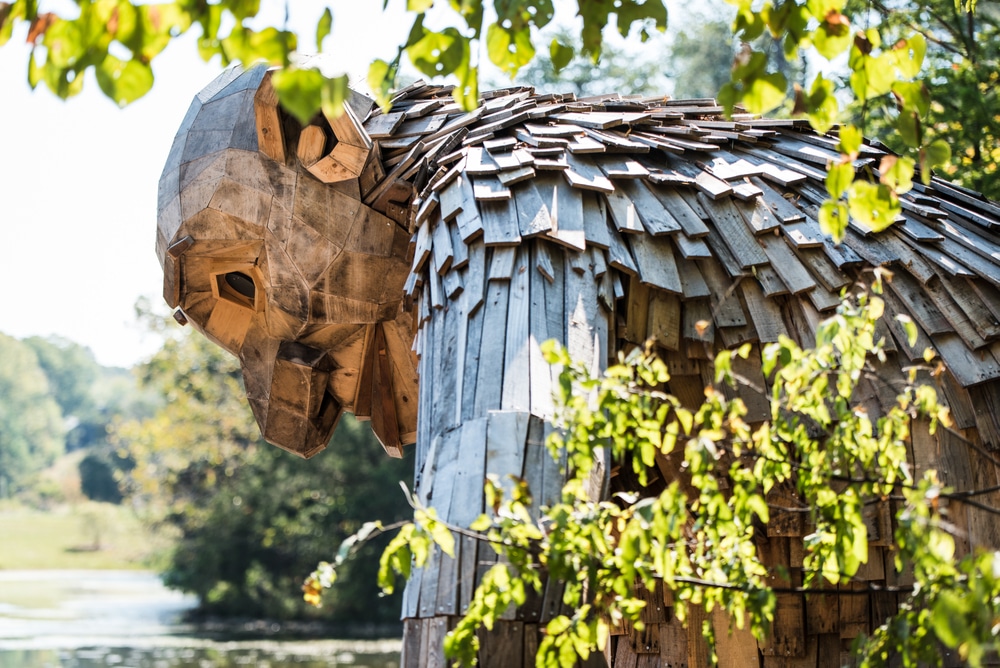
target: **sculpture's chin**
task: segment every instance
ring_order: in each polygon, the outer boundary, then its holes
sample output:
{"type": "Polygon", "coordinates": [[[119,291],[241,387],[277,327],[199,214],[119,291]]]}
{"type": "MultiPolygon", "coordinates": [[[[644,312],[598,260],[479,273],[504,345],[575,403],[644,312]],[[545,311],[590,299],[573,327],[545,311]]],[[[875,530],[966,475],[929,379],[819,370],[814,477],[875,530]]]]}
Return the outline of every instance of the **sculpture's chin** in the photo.
{"type": "Polygon", "coordinates": [[[284,341],[279,344],[270,367],[270,383],[259,384],[258,368],[248,369],[245,360],[250,356],[244,355],[244,377],[252,410],[265,440],[274,445],[305,458],[310,457],[326,447],[342,414],[342,407],[328,389],[333,364],[327,352],[294,341],[284,341]]]}
{"type": "Polygon", "coordinates": [[[323,404],[319,414],[314,418],[303,419],[302,415],[283,405],[271,403],[267,415],[266,422],[262,423],[258,419],[264,438],[270,443],[304,458],[309,458],[325,448],[330,440],[338,422],[342,411],[332,395],[325,393],[323,404]]]}

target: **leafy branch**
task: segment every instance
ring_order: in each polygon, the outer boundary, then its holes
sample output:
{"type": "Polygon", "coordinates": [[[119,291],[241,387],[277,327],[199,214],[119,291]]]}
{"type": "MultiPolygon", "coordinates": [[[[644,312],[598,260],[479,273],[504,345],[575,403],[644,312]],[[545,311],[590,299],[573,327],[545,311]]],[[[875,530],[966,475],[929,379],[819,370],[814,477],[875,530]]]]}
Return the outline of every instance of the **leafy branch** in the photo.
{"type": "MultiPolygon", "coordinates": [[[[1000,576],[991,571],[1000,554],[972,554],[958,562],[941,501],[953,495],[930,470],[914,481],[905,454],[913,421],[925,422],[930,430],[950,424],[949,413],[929,386],[907,384],[891,411],[874,422],[852,402],[859,381],[883,355],[883,341],[876,339],[876,321],[883,315],[880,274],[869,292],[845,299],[835,315],[818,326],[814,348],[803,349],[787,338],[764,348],[761,362],[771,387],[771,419],[751,428],[741,399],[728,400],[718,387],[705,388],[705,403],[692,412],[669,393],[670,376],[662,360],[639,349],[597,378],[551,342],[544,347],[547,361],[561,366],[555,431],[547,442],[553,456],[565,456],[567,478],[559,499],[533,517],[531,492],[521,479],[506,487],[489,478],[484,489],[489,510],[468,528],[451,527],[417,505],[414,523],[404,526],[383,555],[383,565],[404,576],[425,563],[433,543],[451,555],[452,532],[487,541],[501,558],[482,578],[463,617],[446,638],[445,651],[457,664],[471,665],[479,649],[478,628],[491,628],[509,608],[523,604],[530,590],[540,594],[548,578],[566,583],[562,603],[574,613],[551,619],[537,653],[537,666],[565,666],[604,648],[612,629],[627,622],[641,631],[644,602],[635,589],[638,581],[650,590],[659,582],[672,593],[679,619],[686,620],[690,606],[727,609],[737,625],[762,640],[769,634],[778,594],[831,593],[819,581],[834,584],[851,579],[868,559],[868,530],[864,522],[865,506],[899,499],[894,538],[897,571],[913,571],[913,586],[869,586],[857,592],[890,591],[905,595],[900,611],[861,646],[863,666],[884,666],[894,653],[933,661],[939,642],[955,648],[974,666],[997,641],[994,627],[984,620],[1000,618],[1000,576]],[[763,563],[757,546],[774,510],[788,510],[766,499],[778,485],[792,485],[807,510],[810,533],[803,538],[805,580],[802,586],[772,586],[770,577],[782,565],[763,563]],[[598,451],[604,450],[618,466],[632,466],[640,489],[621,491],[606,501],[589,498],[586,483],[598,451]],[[642,493],[657,467],[668,479],[659,495],[642,493]]],[[[733,357],[749,355],[750,346],[716,356],[716,384],[734,384],[733,357]]]]}

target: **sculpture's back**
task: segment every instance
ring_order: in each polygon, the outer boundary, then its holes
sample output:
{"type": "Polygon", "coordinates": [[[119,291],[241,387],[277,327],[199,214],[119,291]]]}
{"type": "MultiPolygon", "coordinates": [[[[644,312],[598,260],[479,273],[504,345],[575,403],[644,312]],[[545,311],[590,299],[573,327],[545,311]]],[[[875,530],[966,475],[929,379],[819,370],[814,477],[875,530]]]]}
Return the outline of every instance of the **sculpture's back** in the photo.
{"type": "MultiPolygon", "coordinates": [[[[942,468],[947,483],[961,489],[996,487],[997,471],[977,457],[975,448],[1000,446],[997,406],[1000,372],[1000,208],[969,191],[936,180],[903,197],[903,218],[877,235],[853,222],[842,246],[823,238],[817,222],[827,161],[837,159],[835,139],[814,134],[795,121],[762,120],[743,115],[726,122],[712,102],[535,96],[526,88],[490,93],[476,112],[464,114],[451,102],[448,89],[417,84],[399,93],[389,114],[373,111],[348,128],[318,117],[312,131],[280,117],[255,71],[244,75],[245,100],[217,113],[248,119],[247,101],[255,96],[258,144],[277,164],[261,156],[252,172],[271,189],[269,214],[245,192],[227,209],[212,178],[186,176],[195,161],[179,157],[168,168],[160,224],[167,301],[242,359],[251,403],[267,438],[271,414],[321,422],[327,394],[342,408],[370,417],[384,445],[413,439],[391,433],[416,429],[418,494],[454,524],[467,524],[483,510],[482,483],[487,472],[525,477],[540,504],[555,497],[563,477],[542,446],[552,412],[552,371],[542,360],[538,344],[554,337],[576,358],[601,369],[621,351],[653,337],[671,372],[670,391],[692,407],[701,401],[715,351],[749,342],[755,350],[737,371],[765,389],[758,348],[784,334],[809,345],[818,321],[839,303],[839,292],[877,265],[893,269],[883,327],[890,356],[880,369],[887,383],[863,380],[860,401],[874,419],[894,403],[901,368],[919,360],[925,346],[935,348],[949,369],[937,379],[957,425],[934,436],[918,424],[911,439],[915,466],[942,468]],[[269,300],[234,319],[224,291],[244,284],[232,272],[247,275],[269,300]],[[918,326],[918,345],[911,348],[895,314],[910,315],[918,326]],[[265,147],[269,117],[284,129],[280,146],[265,147]],[[419,410],[414,404],[410,343],[419,359],[419,410]],[[226,338],[233,320],[249,322],[246,335],[226,338]],[[357,269],[332,271],[337,259],[348,253],[357,269]],[[292,182],[309,204],[287,203],[292,182]],[[343,146],[348,146],[372,149],[363,161],[343,146]],[[209,280],[187,276],[205,263],[209,280]],[[179,189],[179,219],[170,196],[179,189]]],[[[852,639],[878,625],[896,605],[893,594],[864,593],[870,584],[894,585],[889,508],[872,505],[869,561],[856,578],[820,601],[782,593],[771,639],[759,646],[748,633],[717,633],[723,666],[835,666],[852,639]]],[[[421,667],[439,661],[444,632],[468,602],[481,568],[495,557],[492,550],[463,537],[454,560],[439,554],[407,585],[404,664],[421,667]]],[[[702,665],[707,661],[698,623],[683,629],[672,615],[669,594],[650,592],[644,633],[619,628],[606,654],[612,665],[702,665]]],[[[540,626],[560,611],[560,586],[552,581],[542,596],[510,614],[485,638],[481,659],[486,665],[527,666],[540,626]]],[[[796,582],[801,578],[803,524],[799,515],[772,522],[759,548],[762,561],[796,582]]],[[[952,516],[965,534],[963,548],[1000,544],[1000,528],[992,515],[963,507],[952,516]]],[[[767,395],[745,391],[750,421],[768,419],[767,395]]],[[[597,466],[591,484],[596,496],[616,487],[610,467],[597,466]]],[[[883,149],[865,145],[857,162],[862,171],[877,167],[883,149]]],[[[310,425],[310,447],[290,446],[306,455],[318,448],[322,429],[310,425]]],[[[225,158],[226,173],[243,170],[241,154],[225,158]]],[[[670,460],[656,461],[665,480],[675,473],[670,460]]],[[[996,491],[979,500],[997,504],[996,491]]]]}

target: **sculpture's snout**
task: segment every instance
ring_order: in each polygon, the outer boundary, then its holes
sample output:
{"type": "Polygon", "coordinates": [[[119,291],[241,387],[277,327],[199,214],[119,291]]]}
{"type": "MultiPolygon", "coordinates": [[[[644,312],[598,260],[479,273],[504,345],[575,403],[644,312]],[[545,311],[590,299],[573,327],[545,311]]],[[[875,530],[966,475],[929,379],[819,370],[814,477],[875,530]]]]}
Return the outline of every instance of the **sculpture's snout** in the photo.
{"type": "Polygon", "coordinates": [[[263,396],[252,397],[251,405],[264,438],[271,443],[303,457],[309,457],[326,447],[339,419],[342,408],[329,390],[330,375],[335,365],[327,352],[295,341],[284,341],[279,344],[273,360],[270,382],[263,396]]]}

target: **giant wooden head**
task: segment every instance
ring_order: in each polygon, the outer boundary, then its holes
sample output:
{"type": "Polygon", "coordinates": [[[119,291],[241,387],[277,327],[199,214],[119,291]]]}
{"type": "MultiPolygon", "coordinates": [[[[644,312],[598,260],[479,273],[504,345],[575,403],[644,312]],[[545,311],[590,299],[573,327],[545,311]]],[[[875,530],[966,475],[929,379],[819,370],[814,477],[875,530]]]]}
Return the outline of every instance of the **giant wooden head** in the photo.
{"type": "Polygon", "coordinates": [[[264,67],[244,72],[229,70],[196,97],[175,139],[160,185],[157,253],[164,271],[164,297],[178,315],[240,359],[249,403],[266,440],[307,458],[325,447],[343,409],[373,419],[373,429],[389,451],[397,455],[402,442],[413,442],[416,416],[415,374],[410,318],[401,308],[409,234],[398,223],[363,203],[361,182],[379,179],[382,167],[370,139],[358,120],[372,105],[357,95],[343,117],[329,121],[321,116],[305,128],[280,111],[264,67]],[[366,359],[379,378],[360,388],[358,380],[366,359]]]}

